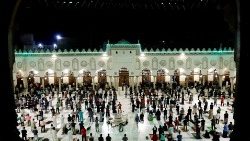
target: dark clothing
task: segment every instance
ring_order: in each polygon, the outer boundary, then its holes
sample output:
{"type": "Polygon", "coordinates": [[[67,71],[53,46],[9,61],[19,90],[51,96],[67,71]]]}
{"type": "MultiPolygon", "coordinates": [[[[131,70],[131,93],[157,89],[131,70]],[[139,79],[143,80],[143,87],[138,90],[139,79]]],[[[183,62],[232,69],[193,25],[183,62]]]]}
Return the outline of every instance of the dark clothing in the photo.
{"type": "Polygon", "coordinates": [[[106,141],[111,141],[111,137],[109,136],[107,136],[106,139],[106,141]]]}
{"type": "Polygon", "coordinates": [[[103,137],[99,137],[98,140],[99,141],[104,141],[104,138],[103,137]]]}

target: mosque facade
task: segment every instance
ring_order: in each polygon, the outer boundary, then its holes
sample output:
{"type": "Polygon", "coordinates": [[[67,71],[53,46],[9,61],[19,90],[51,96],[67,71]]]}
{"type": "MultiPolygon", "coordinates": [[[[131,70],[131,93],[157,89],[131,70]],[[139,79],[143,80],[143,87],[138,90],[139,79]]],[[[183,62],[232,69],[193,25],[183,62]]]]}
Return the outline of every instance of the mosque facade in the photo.
{"type": "Polygon", "coordinates": [[[41,84],[41,86],[52,84],[59,86],[59,91],[62,84],[77,85],[93,85],[99,83],[112,85],[117,88],[125,84],[127,85],[134,86],[140,83],[151,83],[155,85],[162,83],[178,83],[184,85],[188,85],[195,82],[214,84],[216,83],[221,86],[230,86],[232,89],[235,82],[236,70],[234,58],[234,50],[230,48],[212,49],[164,49],[160,50],[158,49],[142,50],[140,43],[136,44],[132,44],[124,40],[122,40],[115,44],[108,43],[105,50],[88,49],[88,50],[57,50],[46,50],[42,49],[36,50],[25,50],[15,51],[15,62],[13,68],[13,80],[15,86],[19,87],[21,86],[26,87],[32,83],[36,83],[41,84]]]}

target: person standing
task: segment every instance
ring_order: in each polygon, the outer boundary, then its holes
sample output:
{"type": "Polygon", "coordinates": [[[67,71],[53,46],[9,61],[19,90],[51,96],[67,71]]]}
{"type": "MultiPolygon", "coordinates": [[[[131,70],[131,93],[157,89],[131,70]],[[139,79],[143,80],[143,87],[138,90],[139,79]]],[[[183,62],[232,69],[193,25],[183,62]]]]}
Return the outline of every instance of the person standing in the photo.
{"type": "Polygon", "coordinates": [[[79,122],[83,121],[84,120],[83,116],[83,112],[80,110],[78,113],[79,118],[79,122]]]}
{"type": "Polygon", "coordinates": [[[67,135],[68,133],[68,141],[72,141],[73,139],[73,133],[71,129],[69,129],[67,135]]]}
{"type": "Polygon", "coordinates": [[[204,131],[205,126],[205,122],[204,118],[202,118],[201,123],[201,131],[204,131]]]}
{"type": "Polygon", "coordinates": [[[128,141],[128,138],[125,133],[122,139],[122,141],[128,141]]]}
{"type": "Polygon", "coordinates": [[[36,127],[34,127],[34,129],[32,131],[34,135],[34,141],[38,141],[38,131],[36,127]]]}
{"type": "Polygon", "coordinates": [[[182,141],[182,137],[180,129],[177,136],[177,141],[182,141]]]}
{"type": "Polygon", "coordinates": [[[223,135],[221,135],[225,138],[228,137],[229,128],[228,127],[227,123],[225,123],[223,129],[223,135]]]}
{"type": "Polygon", "coordinates": [[[102,134],[100,134],[99,138],[98,136],[98,141],[104,141],[104,137],[103,139],[102,134]]]}
{"type": "Polygon", "coordinates": [[[109,134],[108,134],[106,138],[106,141],[111,141],[111,138],[109,134]]]}
{"type": "Polygon", "coordinates": [[[95,126],[96,132],[99,132],[99,122],[98,117],[96,117],[95,122],[95,126]]]}
{"type": "Polygon", "coordinates": [[[152,141],[157,141],[158,139],[157,134],[153,134],[151,138],[152,141]]]}
{"type": "Polygon", "coordinates": [[[228,123],[228,115],[227,111],[225,111],[224,118],[224,123],[228,123]]]}
{"type": "Polygon", "coordinates": [[[92,133],[90,133],[89,140],[90,141],[94,141],[94,136],[93,138],[92,133]]]}
{"type": "Polygon", "coordinates": [[[21,131],[22,135],[22,139],[25,140],[27,140],[27,131],[24,126],[23,129],[21,131]]]}
{"type": "MultiPolygon", "coordinates": [[[[81,132],[82,137],[82,141],[87,141],[87,136],[86,138],[87,131],[83,125],[81,132]]],[[[92,133],[91,134],[92,136],[92,133]]]]}
{"type": "Polygon", "coordinates": [[[61,129],[64,125],[64,115],[61,115],[61,129]]]}

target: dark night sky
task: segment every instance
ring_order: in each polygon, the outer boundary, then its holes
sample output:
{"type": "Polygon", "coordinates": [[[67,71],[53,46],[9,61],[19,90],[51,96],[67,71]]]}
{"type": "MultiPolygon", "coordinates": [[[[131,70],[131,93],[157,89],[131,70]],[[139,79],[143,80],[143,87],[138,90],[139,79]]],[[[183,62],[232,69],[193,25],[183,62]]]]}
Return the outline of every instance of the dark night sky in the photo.
{"type": "Polygon", "coordinates": [[[120,40],[123,39],[127,40],[132,43],[137,43],[138,39],[144,48],[160,48],[167,47],[198,48],[218,47],[222,41],[227,47],[232,45],[233,34],[229,31],[228,26],[223,17],[223,12],[215,9],[199,9],[187,11],[172,11],[150,10],[131,10],[127,9],[123,10],[115,9],[69,9],[37,8],[22,8],[19,13],[18,18],[17,34],[29,33],[33,33],[36,43],[41,42],[45,44],[52,44],[55,40],[55,35],[58,33],[63,36],[71,39],[71,48],[100,48],[109,39],[111,43],[115,43],[120,40]]]}

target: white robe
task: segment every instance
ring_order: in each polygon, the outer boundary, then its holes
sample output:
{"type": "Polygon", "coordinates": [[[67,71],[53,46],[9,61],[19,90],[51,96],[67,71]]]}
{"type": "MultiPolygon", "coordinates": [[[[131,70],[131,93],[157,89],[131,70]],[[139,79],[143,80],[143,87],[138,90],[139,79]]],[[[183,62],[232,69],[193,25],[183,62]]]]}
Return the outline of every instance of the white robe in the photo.
{"type": "Polygon", "coordinates": [[[68,141],[72,141],[73,139],[73,134],[72,130],[69,130],[68,133],[68,141]]]}
{"type": "Polygon", "coordinates": [[[64,125],[64,116],[61,116],[61,129],[64,125]]]}
{"type": "Polygon", "coordinates": [[[56,118],[57,120],[56,116],[53,116],[53,124],[56,129],[57,127],[57,121],[56,118]]]}

